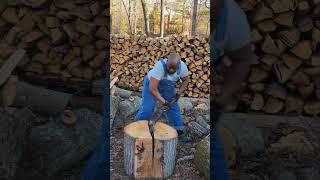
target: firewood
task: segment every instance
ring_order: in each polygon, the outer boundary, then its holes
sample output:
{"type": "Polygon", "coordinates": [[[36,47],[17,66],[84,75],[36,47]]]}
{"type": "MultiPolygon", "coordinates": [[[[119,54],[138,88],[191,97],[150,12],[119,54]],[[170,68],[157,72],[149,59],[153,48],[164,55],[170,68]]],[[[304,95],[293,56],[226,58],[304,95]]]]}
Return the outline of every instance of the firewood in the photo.
{"type": "Polygon", "coordinates": [[[298,88],[298,92],[302,95],[302,97],[306,98],[308,97],[313,93],[314,89],[314,84],[310,84],[306,86],[302,86],[298,88]]]}
{"type": "Polygon", "coordinates": [[[259,92],[264,91],[265,87],[266,86],[262,83],[254,83],[256,84],[251,84],[249,87],[250,89],[256,92],[259,92]]]}
{"type": "Polygon", "coordinates": [[[275,56],[271,55],[266,54],[268,55],[265,55],[259,60],[269,66],[271,66],[278,61],[280,60],[275,56]]]}
{"type": "Polygon", "coordinates": [[[281,41],[286,45],[289,47],[293,47],[300,39],[300,33],[297,29],[293,28],[293,29],[278,32],[278,36],[281,41]]]}
{"type": "Polygon", "coordinates": [[[262,6],[257,9],[255,14],[253,18],[253,23],[258,23],[256,22],[262,21],[267,19],[271,19],[273,18],[273,14],[272,10],[265,6],[262,6]]]}
{"type": "Polygon", "coordinates": [[[40,8],[47,4],[48,0],[29,0],[27,1],[21,1],[24,5],[29,6],[31,6],[33,8],[40,8]]]}
{"type": "Polygon", "coordinates": [[[302,40],[304,41],[301,41],[290,50],[291,52],[300,58],[306,60],[310,58],[312,54],[311,43],[311,42],[307,40],[302,40]]]}
{"type": "Polygon", "coordinates": [[[280,83],[284,83],[288,81],[293,73],[294,71],[290,69],[286,66],[285,66],[283,62],[279,62],[275,64],[274,65],[274,70],[276,74],[277,78],[280,83]]]}
{"type": "Polygon", "coordinates": [[[76,16],[81,19],[86,20],[90,20],[92,19],[92,15],[90,11],[89,7],[85,6],[76,6],[78,7],[73,9],[69,12],[70,14],[71,15],[76,16]]]}
{"type": "Polygon", "coordinates": [[[268,35],[265,36],[265,41],[263,42],[262,47],[261,47],[264,52],[268,54],[270,54],[276,56],[280,56],[280,55],[284,50],[285,49],[284,45],[279,42],[280,41],[275,41],[268,35]]]}
{"type": "Polygon", "coordinates": [[[251,109],[254,110],[261,110],[263,108],[264,104],[264,100],[263,96],[259,93],[256,93],[254,96],[253,100],[251,104],[251,109]]]}
{"type": "Polygon", "coordinates": [[[284,63],[287,67],[293,71],[297,69],[302,63],[303,62],[296,57],[288,54],[283,54],[281,58],[284,63]]]}
{"type": "Polygon", "coordinates": [[[13,104],[13,107],[26,107],[26,106],[30,107],[33,112],[36,112],[45,114],[54,115],[62,112],[65,108],[71,97],[71,95],[69,94],[55,91],[46,89],[41,87],[33,86],[29,84],[24,82],[18,81],[16,84],[17,89],[16,90],[16,97],[13,104]]]}
{"type": "Polygon", "coordinates": [[[137,178],[153,177],[160,178],[165,178],[169,176],[173,173],[173,169],[175,165],[175,158],[177,142],[177,135],[176,130],[169,126],[161,122],[157,122],[154,127],[154,136],[151,136],[148,126],[148,122],[146,120],[142,120],[130,124],[125,127],[124,132],[124,157],[125,172],[129,175],[133,175],[137,178]]]}
{"type": "Polygon", "coordinates": [[[24,36],[22,39],[23,42],[30,43],[39,39],[45,35],[45,34],[38,30],[34,30],[36,31],[32,31],[24,36]]]}
{"type": "Polygon", "coordinates": [[[253,43],[257,43],[263,40],[263,38],[257,29],[253,29],[251,33],[252,40],[250,41],[253,43]]]}
{"type": "Polygon", "coordinates": [[[285,100],[287,95],[287,91],[284,86],[275,82],[269,84],[267,90],[266,88],[266,93],[271,96],[275,98],[278,98],[282,100],[285,100]]]}
{"type": "Polygon", "coordinates": [[[3,86],[0,91],[1,93],[1,103],[5,108],[12,105],[14,100],[16,96],[16,84],[18,80],[18,77],[16,76],[10,76],[6,82],[3,86]]]}
{"type": "Polygon", "coordinates": [[[270,33],[275,31],[277,27],[277,26],[274,22],[273,20],[266,20],[264,21],[257,24],[259,25],[257,25],[259,30],[264,33],[270,33]]]}
{"type": "Polygon", "coordinates": [[[6,43],[0,43],[0,53],[1,51],[0,56],[1,58],[5,59],[11,55],[14,50],[14,48],[10,45],[6,43]]]}
{"type": "Polygon", "coordinates": [[[49,16],[46,18],[46,25],[50,28],[56,28],[60,26],[60,23],[58,18],[49,16]]]}
{"type": "Polygon", "coordinates": [[[5,40],[8,44],[13,45],[15,43],[17,35],[20,31],[20,29],[16,27],[12,27],[14,28],[11,28],[9,32],[7,34],[5,38],[5,40]]]}
{"type": "Polygon", "coordinates": [[[302,14],[307,14],[310,10],[310,6],[308,2],[309,1],[303,1],[298,3],[298,7],[297,8],[299,13],[302,14]]]}
{"type": "Polygon", "coordinates": [[[73,24],[69,23],[67,24],[65,24],[62,26],[64,31],[65,31],[69,38],[75,40],[73,39],[77,39],[80,35],[76,32],[75,31],[73,24]]]}
{"type": "Polygon", "coordinates": [[[78,19],[75,24],[75,27],[77,31],[85,34],[88,35],[92,34],[95,29],[95,25],[92,23],[91,23],[78,19]]]}
{"type": "Polygon", "coordinates": [[[268,74],[267,72],[262,70],[263,69],[256,68],[252,68],[251,73],[249,78],[249,82],[254,83],[262,81],[264,81],[266,78],[267,80],[268,74]]]}
{"type": "Polygon", "coordinates": [[[312,50],[315,51],[316,51],[318,45],[320,41],[320,30],[317,28],[313,28],[312,33],[312,50]]]}
{"type": "Polygon", "coordinates": [[[44,69],[42,64],[40,63],[34,62],[32,62],[28,64],[24,69],[24,71],[29,72],[33,72],[38,74],[42,74],[44,73],[44,69]]]}
{"type": "Polygon", "coordinates": [[[1,17],[6,21],[11,24],[17,24],[19,21],[18,14],[17,16],[16,8],[12,7],[7,7],[2,13],[1,17]]]}
{"type": "Polygon", "coordinates": [[[291,94],[287,96],[285,103],[285,113],[294,112],[301,112],[299,111],[303,110],[303,105],[304,103],[302,98],[301,98],[297,95],[291,95],[291,94]]]}
{"type": "Polygon", "coordinates": [[[313,102],[309,101],[310,102],[306,102],[304,106],[304,112],[308,114],[309,115],[316,115],[320,113],[320,102],[318,101],[313,102]]]}
{"type": "Polygon", "coordinates": [[[318,53],[314,54],[313,53],[311,60],[311,65],[316,66],[320,66],[320,54],[318,53]]]}
{"type": "Polygon", "coordinates": [[[311,30],[312,30],[313,26],[313,22],[311,18],[306,16],[300,16],[295,19],[295,23],[298,28],[301,32],[307,32],[311,30]]]}
{"type": "Polygon", "coordinates": [[[90,7],[91,12],[93,16],[95,16],[99,14],[99,8],[100,10],[99,2],[94,2],[96,3],[93,3],[90,7]]]}
{"type": "Polygon", "coordinates": [[[22,59],[25,55],[25,50],[21,49],[19,49],[13,53],[6,61],[1,67],[0,72],[0,86],[4,83],[11,74],[14,69],[16,66],[22,59]]]}
{"type": "Polygon", "coordinates": [[[320,67],[308,67],[310,68],[305,68],[304,71],[305,73],[312,77],[312,76],[319,75],[320,75],[320,67]]]}
{"type": "Polygon", "coordinates": [[[275,17],[274,21],[280,25],[282,25],[292,27],[293,25],[294,14],[291,12],[284,12],[286,13],[282,13],[275,17]]]}
{"type": "Polygon", "coordinates": [[[85,61],[87,61],[94,57],[96,53],[94,46],[89,44],[90,45],[86,45],[82,50],[82,59],[85,61]]]}
{"type": "Polygon", "coordinates": [[[308,85],[310,82],[310,78],[306,73],[305,74],[301,68],[300,70],[299,70],[295,73],[293,75],[290,80],[296,85],[302,86],[304,85],[308,85]]]}
{"type": "Polygon", "coordinates": [[[284,105],[283,101],[280,100],[276,98],[270,96],[267,100],[267,101],[264,107],[263,106],[263,110],[267,113],[271,113],[272,114],[277,113],[281,111],[283,109],[284,105]]]}
{"type": "Polygon", "coordinates": [[[106,27],[105,26],[101,26],[97,31],[95,35],[97,38],[103,39],[107,40],[108,36],[106,35],[108,35],[108,31],[106,27]]]}
{"type": "Polygon", "coordinates": [[[66,38],[66,36],[63,31],[62,31],[58,28],[53,28],[55,29],[51,29],[51,35],[52,43],[55,45],[60,44],[64,42],[66,38]]]}

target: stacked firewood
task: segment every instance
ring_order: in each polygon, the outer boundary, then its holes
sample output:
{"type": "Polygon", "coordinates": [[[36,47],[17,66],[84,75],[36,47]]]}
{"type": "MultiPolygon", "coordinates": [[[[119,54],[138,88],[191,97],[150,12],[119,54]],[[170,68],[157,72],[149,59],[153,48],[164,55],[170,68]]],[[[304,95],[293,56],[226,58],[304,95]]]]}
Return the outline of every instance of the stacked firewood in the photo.
{"type": "Polygon", "coordinates": [[[185,96],[192,97],[209,97],[209,85],[210,81],[209,78],[210,74],[209,70],[210,56],[210,46],[207,38],[201,37],[173,36],[162,38],[153,38],[144,36],[112,35],[111,38],[111,48],[110,52],[111,56],[111,76],[118,76],[119,80],[117,86],[132,89],[138,89],[142,86],[143,80],[149,68],[152,68],[157,61],[162,57],[166,57],[171,52],[177,52],[188,67],[189,73],[189,84],[188,89],[185,94],[185,96]]]}
{"type": "MultiPolygon", "coordinates": [[[[320,32],[320,0],[264,0],[260,1],[254,0],[243,0],[239,2],[241,8],[246,12],[252,31],[252,47],[259,58],[252,68],[249,76],[241,94],[242,101],[246,103],[251,110],[262,111],[268,113],[289,113],[293,112],[302,113],[313,115],[320,113],[320,56],[319,52],[320,32]]],[[[229,66],[232,62],[225,56],[223,62],[224,66],[229,66]]]]}
{"type": "Polygon", "coordinates": [[[108,31],[107,26],[109,21],[107,16],[106,1],[101,1],[96,0],[92,1],[82,0],[66,1],[60,0],[50,1],[46,0],[32,1],[11,1],[1,1],[0,16],[0,60],[5,60],[16,48],[24,48],[27,52],[27,56],[21,64],[20,69],[27,75],[66,81],[71,80],[86,80],[101,79],[105,74],[105,68],[104,61],[107,44],[108,31]]]}

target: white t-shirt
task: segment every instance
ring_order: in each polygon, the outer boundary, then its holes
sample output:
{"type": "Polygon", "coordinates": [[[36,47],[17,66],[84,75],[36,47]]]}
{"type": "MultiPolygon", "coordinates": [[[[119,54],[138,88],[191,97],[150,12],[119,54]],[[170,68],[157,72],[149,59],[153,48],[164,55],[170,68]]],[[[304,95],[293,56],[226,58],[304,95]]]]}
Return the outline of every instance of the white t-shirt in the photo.
{"type": "MultiPolygon", "coordinates": [[[[213,40],[213,47],[221,51],[225,50],[232,51],[230,50],[235,50],[241,48],[247,44],[250,43],[251,37],[250,27],[248,23],[246,15],[241,9],[237,3],[233,0],[224,0],[224,6],[222,10],[221,13],[223,13],[222,11],[226,11],[226,23],[224,28],[225,32],[224,36],[221,41],[213,40]]],[[[214,30],[213,34],[215,35],[216,31],[214,30]]]]}
{"type": "MultiPolygon", "coordinates": [[[[160,59],[154,66],[153,69],[149,71],[147,75],[149,80],[152,78],[150,77],[156,78],[154,79],[160,80],[164,79],[165,71],[162,63],[160,59]]],[[[177,70],[174,74],[170,75],[171,74],[167,73],[167,77],[166,79],[173,81],[177,81],[181,78],[187,77],[188,75],[188,69],[186,64],[182,61],[180,61],[181,65],[181,68],[179,76],[177,73],[178,69],[177,70]]],[[[164,59],[165,63],[167,63],[167,59],[164,59]]]]}

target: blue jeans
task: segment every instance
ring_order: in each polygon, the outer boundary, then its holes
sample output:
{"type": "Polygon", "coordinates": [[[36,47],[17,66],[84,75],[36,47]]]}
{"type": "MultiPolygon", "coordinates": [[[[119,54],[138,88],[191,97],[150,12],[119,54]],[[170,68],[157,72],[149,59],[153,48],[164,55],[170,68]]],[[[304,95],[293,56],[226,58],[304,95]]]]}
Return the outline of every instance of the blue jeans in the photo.
{"type": "Polygon", "coordinates": [[[212,166],[211,167],[211,176],[213,180],[228,180],[230,179],[228,171],[228,166],[227,168],[226,162],[224,158],[224,150],[223,146],[220,141],[218,133],[217,134],[216,130],[215,128],[212,132],[211,136],[212,136],[211,142],[213,146],[211,154],[212,154],[212,158],[213,158],[211,162],[213,162],[212,166]]]}

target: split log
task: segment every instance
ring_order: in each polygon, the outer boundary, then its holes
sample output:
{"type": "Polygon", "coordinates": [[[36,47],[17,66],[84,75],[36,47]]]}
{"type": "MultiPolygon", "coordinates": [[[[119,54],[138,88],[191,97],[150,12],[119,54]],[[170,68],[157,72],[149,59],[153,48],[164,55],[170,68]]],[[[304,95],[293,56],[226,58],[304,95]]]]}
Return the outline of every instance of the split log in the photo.
{"type": "MultiPolygon", "coordinates": [[[[101,97],[88,97],[76,96],[72,96],[72,98],[70,100],[70,105],[73,109],[77,109],[84,108],[100,113],[104,112],[103,111],[103,102],[101,97]]],[[[112,108],[111,104],[110,107],[111,108],[112,108]]],[[[110,111],[111,113],[111,110],[110,111]]]]}
{"type": "Polygon", "coordinates": [[[283,100],[282,102],[281,100],[270,96],[267,100],[267,101],[263,109],[266,113],[270,113],[272,114],[280,112],[284,106],[283,100]]]}
{"type": "Polygon", "coordinates": [[[157,122],[154,127],[154,136],[152,137],[150,133],[148,125],[148,121],[142,120],[127,125],[124,129],[124,165],[126,174],[130,175],[134,175],[135,178],[165,178],[170,176],[173,172],[175,164],[176,153],[177,139],[177,134],[176,130],[169,126],[161,122],[157,122]]]}
{"type": "Polygon", "coordinates": [[[2,164],[0,168],[1,172],[0,177],[2,179],[14,179],[17,175],[17,171],[19,167],[19,164],[25,151],[25,143],[27,134],[28,126],[27,126],[34,116],[30,110],[26,109],[19,109],[10,114],[1,108],[0,109],[0,132],[1,130],[0,137],[2,142],[0,143],[1,155],[2,155],[0,159],[2,164]]]}
{"type": "Polygon", "coordinates": [[[16,96],[16,84],[18,80],[18,77],[16,76],[10,76],[6,83],[5,84],[0,90],[1,97],[0,101],[1,103],[5,108],[12,105],[16,96]]]}
{"type": "Polygon", "coordinates": [[[65,170],[77,164],[92,151],[93,151],[101,134],[102,118],[100,115],[86,109],[80,109],[75,111],[77,121],[73,127],[68,127],[61,123],[63,117],[59,116],[55,117],[54,120],[43,125],[37,126],[32,128],[29,136],[30,144],[29,142],[30,162],[32,167],[42,172],[47,177],[51,177],[60,170],[65,170]]]}
{"type": "Polygon", "coordinates": [[[251,109],[256,110],[261,110],[263,108],[264,104],[264,100],[263,96],[259,93],[256,93],[254,96],[253,100],[251,104],[251,109]]]}
{"type": "Polygon", "coordinates": [[[36,86],[23,82],[18,81],[16,84],[16,97],[13,104],[14,107],[30,107],[30,109],[34,112],[36,112],[51,115],[55,115],[62,112],[65,108],[69,101],[72,95],[70,94],[60,92],[51,90],[36,86]]]}
{"type": "Polygon", "coordinates": [[[20,61],[21,61],[25,54],[25,50],[22,49],[18,49],[20,50],[15,51],[5,63],[1,66],[0,73],[0,86],[4,83],[11,74],[11,73],[20,61]]]}

